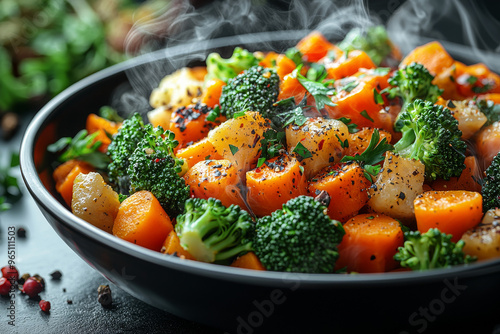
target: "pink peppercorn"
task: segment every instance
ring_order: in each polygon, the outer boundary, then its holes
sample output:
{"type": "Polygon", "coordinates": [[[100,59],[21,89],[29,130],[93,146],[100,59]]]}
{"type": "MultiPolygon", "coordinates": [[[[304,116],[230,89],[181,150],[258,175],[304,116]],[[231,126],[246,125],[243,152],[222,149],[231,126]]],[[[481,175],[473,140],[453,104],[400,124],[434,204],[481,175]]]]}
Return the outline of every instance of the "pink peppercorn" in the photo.
{"type": "Polygon", "coordinates": [[[15,266],[12,266],[8,265],[1,268],[1,270],[2,276],[10,280],[11,280],[11,282],[17,281],[19,277],[19,275],[18,271],[15,266]]]}
{"type": "Polygon", "coordinates": [[[36,297],[43,289],[43,287],[39,280],[33,277],[29,277],[23,285],[23,287],[22,291],[26,294],[31,298],[36,297]]]}
{"type": "Polygon", "coordinates": [[[0,279],[0,295],[6,296],[7,295],[8,295],[12,285],[11,284],[11,283],[7,278],[3,277],[1,278],[0,279]]]}
{"type": "Polygon", "coordinates": [[[50,311],[51,305],[49,301],[41,300],[39,303],[39,305],[42,311],[47,313],[48,312],[50,311]]]}

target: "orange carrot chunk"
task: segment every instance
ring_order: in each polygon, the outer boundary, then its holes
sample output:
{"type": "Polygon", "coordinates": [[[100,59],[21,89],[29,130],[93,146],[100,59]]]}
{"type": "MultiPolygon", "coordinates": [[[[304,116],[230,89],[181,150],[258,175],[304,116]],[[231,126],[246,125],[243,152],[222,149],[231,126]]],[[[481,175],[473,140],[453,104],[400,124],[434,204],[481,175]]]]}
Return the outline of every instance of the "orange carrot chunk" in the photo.
{"type": "Polygon", "coordinates": [[[186,184],[190,186],[190,190],[193,197],[207,199],[212,197],[220,200],[224,206],[228,207],[232,204],[238,205],[242,208],[246,207],[244,203],[240,188],[241,182],[237,169],[229,160],[208,160],[201,161],[194,165],[184,176],[186,184]]]}
{"type": "Polygon", "coordinates": [[[487,94],[481,95],[477,98],[480,99],[489,100],[493,102],[495,104],[500,104],[500,93],[489,93],[487,94]]]}
{"type": "Polygon", "coordinates": [[[333,50],[338,52],[339,48],[328,41],[321,33],[317,31],[313,31],[297,43],[296,47],[302,54],[304,58],[308,61],[312,62],[316,62],[327,55],[329,51],[333,50]]]}
{"type": "MultiPolygon", "coordinates": [[[[374,132],[374,128],[368,128],[366,127],[359,130],[358,132],[349,134],[349,139],[348,137],[349,144],[344,153],[344,155],[353,156],[357,154],[361,154],[365,151],[368,146],[374,132]]],[[[392,135],[387,131],[383,130],[379,130],[380,139],[379,142],[385,138],[390,143],[392,139],[392,135]]]]}
{"type": "Polygon", "coordinates": [[[342,164],[329,167],[314,177],[310,183],[309,190],[312,195],[318,195],[322,191],[326,191],[330,197],[330,203],[328,207],[328,214],[330,218],[341,222],[345,222],[349,218],[355,215],[368,201],[368,195],[366,190],[371,186],[371,182],[368,181],[364,175],[364,169],[355,163],[350,164],[342,164]]]}
{"type": "Polygon", "coordinates": [[[96,136],[95,141],[101,141],[102,145],[97,149],[101,152],[105,153],[109,144],[111,143],[111,139],[108,137],[116,133],[121,125],[121,123],[112,122],[106,119],[95,114],[89,114],[86,121],[86,129],[89,134],[91,134],[96,132],[100,133],[96,136]]]}
{"type": "Polygon", "coordinates": [[[71,206],[73,190],[73,184],[75,179],[80,173],[87,174],[95,170],[90,164],[78,160],[72,159],[62,164],[55,169],[53,173],[53,178],[56,183],[55,187],[62,197],[67,204],[71,206]]]}
{"type": "Polygon", "coordinates": [[[430,73],[435,76],[445,69],[448,68],[454,64],[454,60],[447,52],[442,45],[438,42],[431,42],[416,48],[412,51],[402,60],[400,64],[400,68],[404,67],[414,62],[419,63],[425,66],[430,73]]]}
{"type": "Polygon", "coordinates": [[[222,88],[227,84],[223,81],[218,79],[214,79],[207,82],[207,87],[204,94],[202,98],[202,103],[206,104],[208,107],[212,108],[219,104],[219,100],[222,92],[222,88]]]}
{"type": "Polygon", "coordinates": [[[266,161],[263,165],[253,170],[246,173],[247,197],[247,201],[254,214],[260,217],[268,215],[279,209],[290,199],[301,195],[305,195],[307,191],[307,182],[305,174],[302,172],[300,164],[296,158],[283,155],[266,161]]]}
{"type": "Polygon", "coordinates": [[[113,235],[128,241],[155,251],[160,251],[164,242],[168,235],[173,229],[172,223],[169,217],[161,206],[159,202],[151,192],[147,191],[140,191],[131,195],[122,202],[119,208],[118,213],[113,226],[113,235]]]}
{"type": "Polygon", "coordinates": [[[223,158],[220,154],[219,155],[211,143],[206,137],[176,152],[176,156],[183,159],[187,162],[188,168],[190,168],[200,161],[209,160],[218,160],[223,158]]]}
{"type": "Polygon", "coordinates": [[[480,63],[464,67],[463,73],[457,77],[456,82],[458,87],[458,91],[462,96],[471,97],[481,94],[488,93],[500,93],[500,76],[490,71],[486,65],[480,63]]]}
{"type": "Polygon", "coordinates": [[[481,190],[481,186],[478,182],[481,178],[480,170],[477,158],[473,156],[467,156],[464,161],[465,166],[466,166],[459,177],[452,177],[448,180],[444,180],[440,179],[436,180],[432,183],[431,188],[438,191],[453,190],[462,190],[480,192],[481,190]]]}
{"type": "Polygon", "coordinates": [[[431,228],[436,228],[444,233],[453,235],[452,241],[457,242],[466,231],[475,226],[481,221],[483,215],[482,208],[482,197],[480,193],[460,190],[453,190],[449,191],[430,191],[418,196],[414,201],[414,208],[418,231],[425,233],[431,228]]]}
{"type": "Polygon", "coordinates": [[[375,98],[380,91],[377,87],[373,86],[371,82],[360,80],[354,81],[350,89],[340,89],[337,94],[332,100],[336,106],[325,106],[330,117],[337,119],[341,117],[346,117],[351,119],[352,123],[356,124],[360,127],[376,127],[385,129],[392,128],[392,123],[390,119],[383,119],[384,115],[389,115],[382,112],[384,105],[377,102],[375,98]]]}
{"type": "Polygon", "coordinates": [[[172,230],[168,235],[164,242],[162,247],[161,249],[161,253],[165,254],[174,255],[174,254],[179,257],[184,259],[195,260],[195,258],[186,250],[181,246],[180,241],[177,234],[176,234],[175,230],[172,230]]]}
{"type": "Polygon", "coordinates": [[[249,252],[235,259],[231,265],[232,267],[236,267],[240,268],[257,270],[264,271],[266,270],[254,252],[249,252]]]}
{"type": "Polygon", "coordinates": [[[298,80],[296,76],[291,73],[284,77],[280,84],[280,92],[278,96],[278,100],[283,100],[292,97],[294,97],[297,104],[299,103],[307,92],[306,90],[298,80]]]}
{"type": "Polygon", "coordinates": [[[284,77],[290,73],[296,68],[296,64],[289,58],[282,54],[281,54],[277,57],[276,62],[276,69],[277,73],[282,81],[284,77]]]}
{"type": "Polygon", "coordinates": [[[356,216],[348,221],[344,226],[346,234],[338,247],[339,253],[339,258],[336,263],[336,269],[341,269],[346,267],[348,272],[375,273],[390,271],[397,267],[397,263],[393,258],[399,247],[403,246],[404,240],[404,236],[402,230],[398,221],[388,216],[380,214],[362,214],[356,216]]]}
{"type": "Polygon", "coordinates": [[[363,51],[358,50],[354,50],[348,53],[344,53],[344,55],[339,57],[334,61],[325,65],[328,74],[328,78],[337,80],[349,76],[353,75],[358,72],[362,68],[367,69],[371,69],[376,67],[376,66],[368,55],[363,51]]]}
{"type": "Polygon", "coordinates": [[[200,140],[206,137],[209,131],[225,120],[223,116],[220,117],[214,122],[207,121],[206,119],[210,110],[205,104],[197,104],[185,107],[181,107],[174,111],[171,116],[169,129],[175,134],[175,139],[179,141],[179,147],[183,147],[190,143],[200,140]]]}
{"type": "Polygon", "coordinates": [[[483,162],[482,168],[485,169],[490,165],[493,159],[497,154],[500,150],[500,122],[496,122],[481,129],[479,133],[475,137],[475,142],[478,156],[480,157],[483,162]]]}

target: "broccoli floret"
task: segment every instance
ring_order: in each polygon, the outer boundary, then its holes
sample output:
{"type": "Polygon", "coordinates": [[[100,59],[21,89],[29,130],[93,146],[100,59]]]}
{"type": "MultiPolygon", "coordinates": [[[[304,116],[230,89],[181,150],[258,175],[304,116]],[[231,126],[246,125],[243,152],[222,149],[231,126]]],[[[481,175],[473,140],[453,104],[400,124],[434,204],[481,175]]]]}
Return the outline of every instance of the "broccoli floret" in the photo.
{"type": "Polygon", "coordinates": [[[411,64],[401,69],[395,71],[389,80],[389,85],[394,86],[383,91],[389,93],[389,97],[392,98],[398,96],[402,98],[405,105],[407,105],[417,99],[427,100],[433,103],[437,101],[438,97],[442,94],[443,90],[438,88],[438,86],[431,84],[434,77],[424,66],[418,63],[411,63],[411,64]]]}
{"type": "Polygon", "coordinates": [[[114,136],[108,148],[107,153],[111,160],[111,162],[108,166],[108,174],[110,182],[116,185],[116,187],[120,193],[128,193],[130,183],[127,171],[129,166],[129,158],[136,148],[139,141],[143,138],[145,133],[143,119],[139,113],[135,113],[132,117],[124,121],[122,125],[114,136]]]}
{"type": "Polygon", "coordinates": [[[485,172],[485,177],[482,183],[482,189],[481,191],[483,199],[483,210],[486,211],[490,209],[499,208],[500,206],[500,152],[493,158],[492,163],[488,167],[485,172]]]}
{"type": "Polygon", "coordinates": [[[451,241],[452,236],[441,232],[437,229],[429,229],[426,233],[422,234],[418,231],[413,231],[405,232],[405,241],[403,247],[399,247],[397,252],[394,257],[395,261],[400,261],[402,267],[410,268],[412,270],[425,270],[437,268],[441,268],[473,262],[475,258],[465,255],[462,250],[465,244],[462,240],[455,243],[451,241]]]}
{"type": "Polygon", "coordinates": [[[143,190],[150,191],[157,199],[170,217],[174,217],[183,211],[185,201],[189,198],[189,188],[178,174],[182,171],[183,160],[176,158],[173,152],[174,148],[178,145],[174,133],[168,130],[164,131],[161,127],[154,128],[150,123],[144,127],[145,134],[138,143],[136,148],[128,159],[128,165],[127,174],[130,179],[130,189],[131,193],[143,190]]]}
{"type": "Polygon", "coordinates": [[[419,159],[425,166],[426,177],[433,180],[440,177],[446,180],[453,176],[459,176],[465,167],[464,161],[465,159],[466,143],[461,139],[462,132],[458,129],[458,121],[453,117],[448,109],[442,106],[433,104],[432,102],[416,99],[414,102],[409,104],[406,109],[399,114],[396,123],[402,133],[402,137],[394,146],[396,153],[405,158],[419,159]]]}
{"type": "Polygon", "coordinates": [[[267,270],[291,272],[316,273],[330,273],[334,272],[335,263],[339,256],[337,246],[341,241],[345,233],[341,223],[330,219],[324,212],[325,207],[319,202],[308,196],[300,196],[290,200],[280,209],[272,213],[272,215],[263,217],[257,220],[256,233],[253,244],[255,253],[267,270]]]}
{"type": "Polygon", "coordinates": [[[213,53],[209,54],[206,61],[207,65],[207,73],[206,80],[215,79],[219,79],[226,82],[230,79],[235,77],[244,70],[249,68],[258,64],[259,60],[253,53],[239,47],[235,47],[233,54],[229,59],[224,59],[217,53],[213,53]]]}
{"type": "Polygon", "coordinates": [[[254,66],[232,79],[228,80],[227,85],[223,87],[220,99],[220,105],[221,113],[228,117],[233,117],[235,113],[251,110],[260,112],[265,118],[269,115],[278,96],[279,92],[279,77],[274,69],[268,68],[264,68],[260,66],[254,66]]]}
{"type": "Polygon", "coordinates": [[[199,261],[210,262],[228,263],[237,256],[252,250],[252,239],[254,232],[254,224],[249,213],[234,204],[226,208],[219,199],[210,198],[208,199],[192,198],[186,201],[184,209],[184,214],[178,216],[175,230],[179,237],[181,245],[192,255],[199,261]]]}
{"type": "Polygon", "coordinates": [[[391,52],[391,43],[384,27],[382,26],[369,27],[366,31],[356,28],[352,29],[338,45],[343,51],[348,52],[354,50],[361,50],[367,53],[374,63],[378,66],[391,52]]]}

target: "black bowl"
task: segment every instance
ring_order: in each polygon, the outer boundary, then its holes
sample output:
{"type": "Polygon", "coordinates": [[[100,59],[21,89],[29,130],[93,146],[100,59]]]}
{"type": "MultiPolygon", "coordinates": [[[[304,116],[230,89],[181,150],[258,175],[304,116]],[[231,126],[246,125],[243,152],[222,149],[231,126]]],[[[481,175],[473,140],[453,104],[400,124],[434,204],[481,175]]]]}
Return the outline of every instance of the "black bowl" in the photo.
{"type": "MultiPolygon", "coordinates": [[[[498,310],[500,295],[500,260],[489,261],[461,267],[423,272],[397,272],[382,274],[361,274],[355,275],[260,272],[184,260],[154,252],[117,238],[74,216],[56,192],[51,177],[53,156],[46,153],[46,146],[62,136],[72,136],[83,127],[86,116],[100,107],[115,102],[117,88],[121,94],[130,90],[129,77],[143,95],[143,100],[163,76],[189,58],[191,65],[211,51],[230,52],[234,46],[239,45],[251,50],[284,50],[298,41],[306,32],[301,31],[291,32],[287,31],[219,39],[204,43],[185,45],[140,57],[97,73],[70,87],[51,101],[36,115],[26,132],[21,149],[21,168],[24,181],[40,209],[54,229],[71,248],[94,268],[111,281],[140,300],[176,315],[236,333],[269,332],[303,332],[345,330],[350,332],[364,328],[373,331],[378,328],[384,328],[384,332],[404,331],[413,332],[451,321],[460,325],[467,319],[490,319],[498,310]]],[[[129,97],[118,104],[123,107],[141,99],[130,98],[133,94],[127,93],[129,97]]],[[[142,108],[140,102],[133,107],[137,110],[142,108]]]]}

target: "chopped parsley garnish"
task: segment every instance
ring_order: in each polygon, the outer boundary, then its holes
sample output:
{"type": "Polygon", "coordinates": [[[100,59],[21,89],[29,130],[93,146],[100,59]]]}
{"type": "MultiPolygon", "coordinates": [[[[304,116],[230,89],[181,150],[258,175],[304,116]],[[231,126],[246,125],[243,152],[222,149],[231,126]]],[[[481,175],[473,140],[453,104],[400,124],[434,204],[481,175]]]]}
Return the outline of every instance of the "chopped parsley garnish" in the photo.
{"type": "Polygon", "coordinates": [[[300,74],[301,65],[295,71],[298,80],[303,87],[314,97],[316,104],[318,110],[324,109],[325,105],[332,106],[337,106],[331,101],[331,96],[335,95],[335,90],[332,85],[333,85],[334,80],[328,80],[323,82],[324,78],[318,78],[321,80],[315,81],[309,79],[300,74]]]}
{"type": "Polygon", "coordinates": [[[47,147],[48,152],[56,153],[65,150],[59,157],[59,161],[64,162],[73,159],[78,159],[87,162],[95,167],[99,169],[105,169],[110,162],[109,157],[105,154],[98,151],[98,148],[102,145],[101,141],[95,140],[99,133],[98,132],[88,135],[87,131],[83,129],[76,134],[74,138],[68,137],[64,137],[47,147]]]}
{"type": "Polygon", "coordinates": [[[372,73],[376,75],[383,76],[387,75],[390,71],[392,69],[385,67],[379,67],[372,70],[371,71],[372,73]]]}
{"type": "Polygon", "coordinates": [[[215,121],[221,114],[220,108],[219,105],[216,105],[209,113],[206,118],[206,120],[211,122],[215,122],[215,121]]]}
{"type": "Polygon", "coordinates": [[[352,123],[350,118],[342,117],[337,120],[343,121],[342,122],[346,125],[347,125],[349,133],[355,133],[359,131],[357,124],[353,123],[352,123]]]}
{"type": "Polygon", "coordinates": [[[345,91],[349,93],[360,84],[358,83],[360,82],[352,81],[340,88],[340,89],[345,91]]]}
{"type": "Polygon", "coordinates": [[[244,111],[235,112],[233,115],[233,118],[237,118],[241,117],[245,115],[246,110],[242,110],[244,111]]]}
{"type": "Polygon", "coordinates": [[[312,155],[310,151],[301,143],[299,142],[294,149],[293,152],[298,154],[302,159],[304,159],[312,157],[312,155]]]}
{"type": "Polygon", "coordinates": [[[346,138],[343,142],[341,139],[338,135],[339,134],[335,134],[335,135],[339,142],[342,148],[344,149],[349,147],[349,143],[347,139],[346,138]]]}
{"type": "Polygon", "coordinates": [[[384,160],[384,155],[386,151],[393,151],[393,146],[387,143],[387,138],[383,138],[379,143],[380,138],[380,134],[378,129],[374,129],[371,139],[368,146],[364,152],[360,154],[357,153],[355,156],[344,156],[341,160],[341,162],[355,161],[359,163],[365,170],[365,176],[369,181],[373,182],[372,176],[376,176],[379,172],[381,167],[376,164],[384,160]]]}
{"type": "Polygon", "coordinates": [[[302,63],[302,54],[298,49],[294,48],[290,48],[286,51],[285,56],[290,59],[298,66],[302,63]]]}
{"type": "Polygon", "coordinates": [[[284,148],[284,146],[286,135],[284,131],[277,132],[271,129],[270,129],[263,133],[263,139],[261,139],[261,157],[260,159],[264,158],[264,161],[270,159],[279,155],[279,151],[284,148]]]}
{"type": "Polygon", "coordinates": [[[373,118],[370,117],[366,110],[364,110],[360,112],[361,116],[362,116],[372,122],[374,122],[373,118]]]}
{"type": "Polygon", "coordinates": [[[376,88],[373,88],[374,100],[376,104],[383,105],[384,103],[384,101],[382,97],[379,92],[378,92],[376,88]]]}
{"type": "Polygon", "coordinates": [[[474,76],[469,76],[466,81],[467,81],[468,84],[473,85],[478,81],[478,78],[474,76]]]}
{"type": "Polygon", "coordinates": [[[233,145],[229,144],[230,152],[231,150],[232,155],[235,155],[239,150],[239,148],[233,145]]]}

